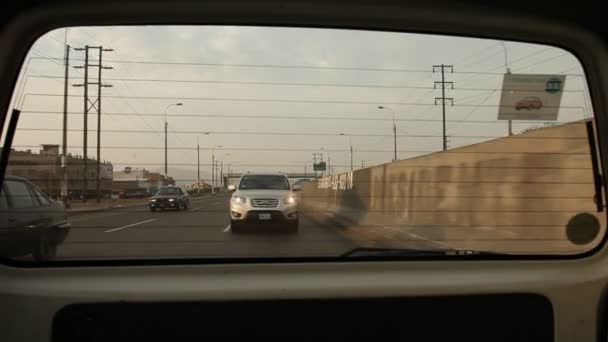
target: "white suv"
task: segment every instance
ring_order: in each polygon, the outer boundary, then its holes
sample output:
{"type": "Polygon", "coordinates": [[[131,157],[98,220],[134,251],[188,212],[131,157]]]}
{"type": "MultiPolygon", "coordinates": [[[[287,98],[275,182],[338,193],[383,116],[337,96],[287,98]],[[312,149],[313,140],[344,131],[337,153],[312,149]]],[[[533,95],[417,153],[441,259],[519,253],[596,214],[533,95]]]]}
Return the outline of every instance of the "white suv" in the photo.
{"type": "Polygon", "coordinates": [[[279,223],[295,233],[298,229],[299,220],[295,192],[299,187],[292,188],[287,177],[283,175],[271,174],[246,174],[241,177],[238,186],[230,185],[229,190],[233,192],[230,202],[231,232],[237,233],[243,230],[246,226],[254,224],[264,224],[279,223]]]}

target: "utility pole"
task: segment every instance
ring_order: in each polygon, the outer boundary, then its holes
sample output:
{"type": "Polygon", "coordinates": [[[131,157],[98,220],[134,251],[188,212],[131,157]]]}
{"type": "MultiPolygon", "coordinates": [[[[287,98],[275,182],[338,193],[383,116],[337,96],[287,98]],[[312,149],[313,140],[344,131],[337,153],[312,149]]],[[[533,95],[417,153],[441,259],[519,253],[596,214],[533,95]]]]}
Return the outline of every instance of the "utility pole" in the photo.
{"type": "Polygon", "coordinates": [[[453,66],[441,64],[442,65],[433,65],[433,73],[437,71],[437,70],[441,70],[441,81],[434,82],[434,88],[440,85],[442,92],[442,97],[435,97],[435,106],[440,101],[442,105],[442,116],[443,138],[443,151],[447,150],[447,144],[446,121],[446,111],[445,107],[446,101],[450,102],[453,107],[454,102],[452,98],[445,98],[445,89],[448,84],[453,90],[453,82],[445,81],[445,70],[446,68],[450,69],[450,72],[453,73],[453,66]]]}
{"type": "Polygon", "coordinates": [[[212,193],[215,193],[215,176],[214,172],[215,166],[215,161],[214,154],[212,151],[212,157],[211,180],[212,193]]]}
{"type": "Polygon", "coordinates": [[[216,159],[215,164],[215,168],[216,182],[216,186],[219,187],[219,186],[221,183],[221,182],[219,178],[219,160],[216,159]]]}
{"type": "Polygon", "coordinates": [[[67,203],[68,193],[67,161],[67,157],[68,151],[67,147],[68,141],[67,142],[68,120],[68,104],[69,64],[69,60],[70,46],[66,44],[65,59],[64,89],[63,114],[63,133],[61,165],[62,169],[62,177],[63,181],[62,188],[62,197],[65,203],[67,203]]]}
{"type": "Polygon", "coordinates": [[[393,161],[397,161],[397,128],[395,118],[395,114],[393,109],[389,107],[383,106],[378,106],[377,108],[381,110],[384,109],[388,109],[390,110],[392,114],[393,132],[394,148],[394,152],[393,161]]]}
{"type": "Polygon", "coordinates": [[[102,83],[102,69],[112,69],[112,67],[104,67],[102,63],[102,58],[103,52],[113,51],[113,49],[105,49],[101,46],[91,46],[87,45],[83,48],[77,48],[73,50],[85,52],[85,62],[83,66],[75,66],[75,68],[84,68],[84,82],[81,84],[75,84],[72,86],[80,87],[84,87],[84,107],[83,114],[84,116],[83,129],[83,199],[86,203],[88,190],[88,179],[87,175],[88,167],[88,114],[94,109],[97,113],[97,156],[96,179],[96,198],[99,203],[101,199],[101,157],[100,153],[101,149],[101,87],[113,87],[110,85],[102,83]],[[89,82],[89,67],[94,67],[98,68],[98,77],[97,82],[89,82]],[[90,64],[90,50],[98,50],[98,64],[90,64]],[[97,97],[90,98],[89,85],[97,85],[97,97]]]}
{"type": "MultiPolygon", "coordinates": [[[[505,70],[506,74],[511,74],[510,67],[509,69],[508,62],[508,57],[506,43],[503,41],[501,41],[504,53],[504,62],[505,70]]],[[[511,136],[513,135],[512,128],[512,120],[508,120],[508,135],[511,136]]]]}
{"type": "Polygon", "coordinates": [[[350,148],[350,163],[351,173],[354,169],[353,162],[353,148],[351,143],[350,148]]]}
{"type": "Polygon", "coordinates": [[[223,172],[223,159],[219,162],[221,163],[220,170],[220,184],[225,187],[224,177],[223,172]]]}
{"type": "Polygon", "coordinates": [[[200,176],[200,146],[197,142],[197,191],[200,190],[200,183],[201,185],[200,176]]]}
{"type": "Polygon", "coordinates": [[[165,162],[164,169],[165,177],[168,177],[168,164],[167,160],[168,156],[167,148],[168,140],[167,138],[168,134],[168,124],[166,120],[165,119],[164,128],[164,133],[165,142],[164,140],[165,148],[164,150],[165,154],[165,162]]]}
{"type": "Polygon", "coordinates": [[[394,161],[397,161],[397,127],[393,116],[393,127],[394,145],[394,161]]]}

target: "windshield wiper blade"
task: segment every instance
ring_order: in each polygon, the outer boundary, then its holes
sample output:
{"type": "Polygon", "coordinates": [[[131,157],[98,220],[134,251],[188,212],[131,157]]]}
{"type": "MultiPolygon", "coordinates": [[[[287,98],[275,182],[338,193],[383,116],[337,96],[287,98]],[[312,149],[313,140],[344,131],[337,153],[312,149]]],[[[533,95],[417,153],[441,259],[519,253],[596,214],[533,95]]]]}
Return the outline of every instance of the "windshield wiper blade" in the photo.
{"type": "Polygon", "coordinates": [[[595,139],[595,135],[593,126],[593,122],[591,120],[586,122],[587,134],[591,157],[593,177],[594,181],[594,188],[595,192],[594,201],[597,207],[597,211],[599,212],[603,211],[604,207],[602,191],[604,184],[602,173],[600,172],[600,168],[598,159],[597,148],[595,139]]]}
{"type": "Polygon", "coordinates": [[[343,258],[356,257],[383,256],[381,257],[390,256],[473,256],[496,255],[500,255],[500,253],[485,251],[470,250],[450,249],[444,249],[440,248],[436,249],[424,249],[402,248],[387,248],[365,247],[356,247],[339,256],[343,258]]]}

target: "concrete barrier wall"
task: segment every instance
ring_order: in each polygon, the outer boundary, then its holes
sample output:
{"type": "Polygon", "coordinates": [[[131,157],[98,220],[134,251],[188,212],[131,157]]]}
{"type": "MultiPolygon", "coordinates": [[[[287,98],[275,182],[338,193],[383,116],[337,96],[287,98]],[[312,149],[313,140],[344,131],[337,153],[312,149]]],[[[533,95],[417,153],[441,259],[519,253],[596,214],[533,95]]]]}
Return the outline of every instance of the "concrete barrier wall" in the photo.
{"type": "MultiPolygon", "coordinates": [[[[451,247],[499,250],[506,252],[580,252],[597,243],[602,234],[586,244],[575,244],[569,241],[566,232],[566,224],[576,213],[589,212],[595,215],[594,188],[585,122],[576,122],[464,147],[399,161],[324,178],[306,185],[302,192],[302,207],[305,214],[340,222],[347,227],[399,230],[405,234],[441,243],[451,247]]],[[[603,215],[598,217],[601,221],[603,230],[605,220],[603,215]]]]}

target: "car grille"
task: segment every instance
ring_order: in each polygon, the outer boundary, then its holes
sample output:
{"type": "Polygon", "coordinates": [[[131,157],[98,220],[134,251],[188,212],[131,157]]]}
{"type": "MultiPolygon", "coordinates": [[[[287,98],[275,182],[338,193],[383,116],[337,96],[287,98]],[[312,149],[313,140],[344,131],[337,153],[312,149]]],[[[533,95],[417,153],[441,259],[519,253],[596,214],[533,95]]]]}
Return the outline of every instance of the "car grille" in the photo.
{"type": "Polygon", "coordinates": [[[252,207],[257,208],[273,208],[277,207],[279,203],[279,199],[252,199],[251,202],[252,207]]]}

